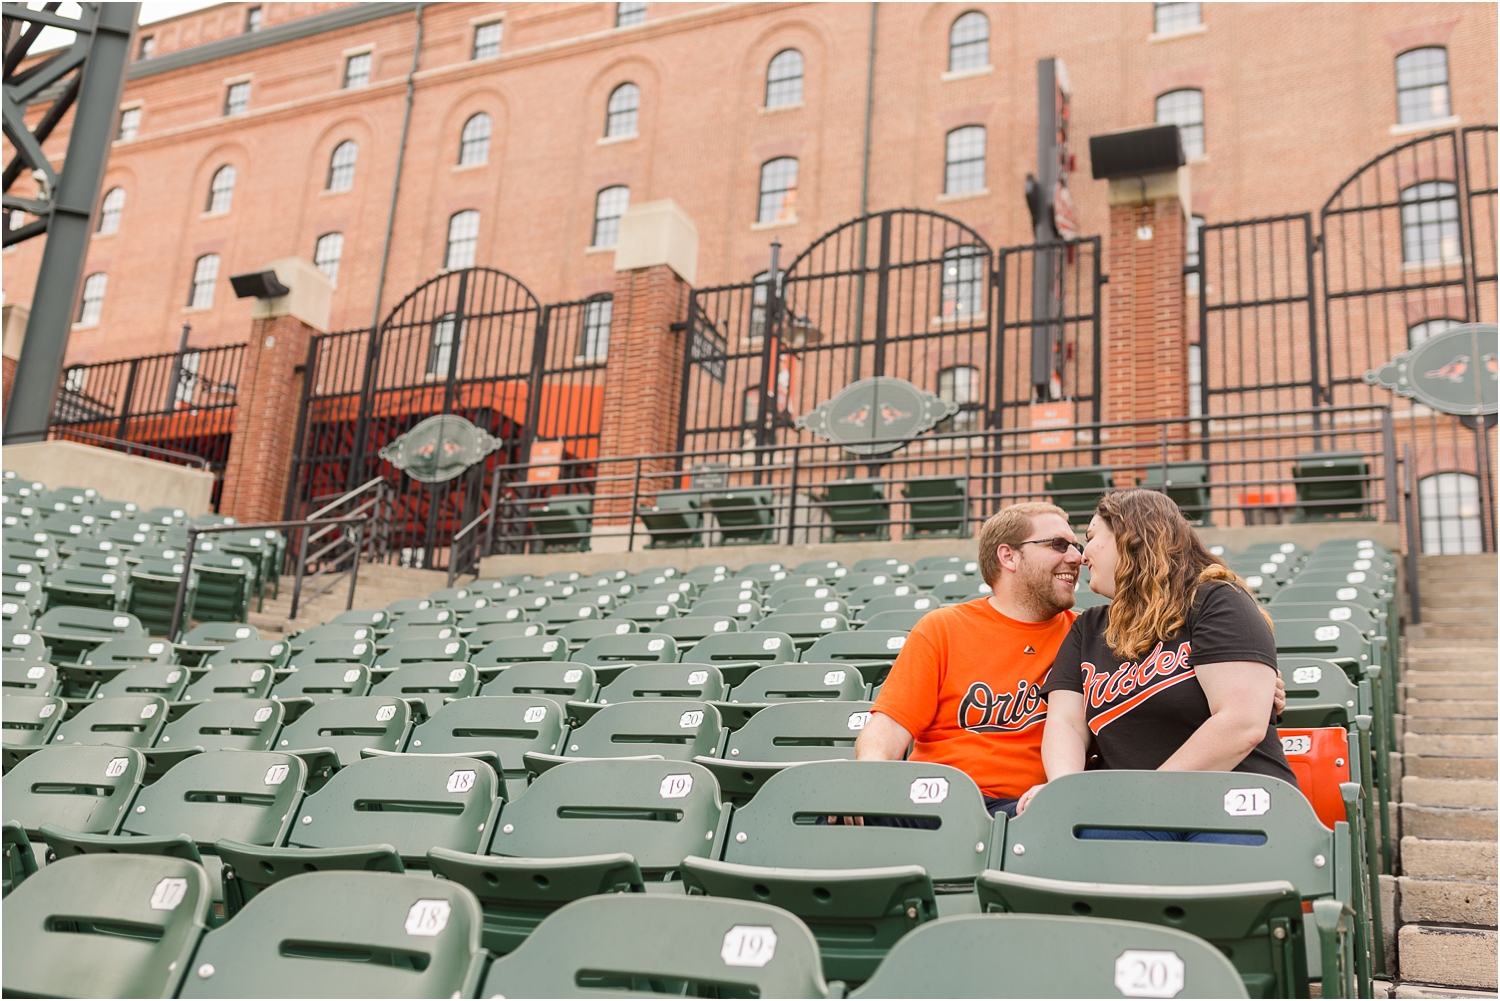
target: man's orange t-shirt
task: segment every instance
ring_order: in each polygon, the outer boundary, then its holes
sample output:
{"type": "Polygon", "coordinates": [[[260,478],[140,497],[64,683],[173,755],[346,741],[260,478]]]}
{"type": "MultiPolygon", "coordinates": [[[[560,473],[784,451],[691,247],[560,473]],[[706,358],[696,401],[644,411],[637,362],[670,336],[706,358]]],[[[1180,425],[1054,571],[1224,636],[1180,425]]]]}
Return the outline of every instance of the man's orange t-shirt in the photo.
{"type": "Polygon", "coordinates": [[[1077,615],[1071,609],[1038,623],[1018,621],[999,613],[985,597],[938,609],[921,618],[911,632],[872,709],[887,715],[915,736],[911,759],[949,764],[969,774],[987,798],[1018,798],[1032,786],[1046,781],[1040,749],[1047,704],[1039,692],[1058,649],[1077,615]]]}

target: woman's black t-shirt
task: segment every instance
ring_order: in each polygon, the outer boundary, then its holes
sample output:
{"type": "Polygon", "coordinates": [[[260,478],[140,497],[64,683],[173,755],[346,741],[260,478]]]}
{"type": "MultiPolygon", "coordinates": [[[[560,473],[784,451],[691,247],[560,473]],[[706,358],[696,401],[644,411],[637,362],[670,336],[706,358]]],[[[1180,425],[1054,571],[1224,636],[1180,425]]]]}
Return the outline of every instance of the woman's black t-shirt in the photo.
{"type": "MultiPolygon", "coordinates": [[[[1062,643],[1041,692],[1045,696],[1058,689],[1084,694],[1086,721],[1094,735],[1104,768],[1155,770],[1172,756],[1212,714],[1192,665],[1255,661],[1276,670],[1275,638],[1252,597],[1231,583],[1215,581],[1201,585],[1183,628],[1167,642],[1159,642],[1136,663],[1111,653],[1104,639],[1109,623],[1109,605],[1083,611],[1062,643]]],[[[1297,781],[1284,756],[1273,719],[1268,717],[1265,737],[1234,770],[1274,776],[1295,785],[1297,781]]]]}

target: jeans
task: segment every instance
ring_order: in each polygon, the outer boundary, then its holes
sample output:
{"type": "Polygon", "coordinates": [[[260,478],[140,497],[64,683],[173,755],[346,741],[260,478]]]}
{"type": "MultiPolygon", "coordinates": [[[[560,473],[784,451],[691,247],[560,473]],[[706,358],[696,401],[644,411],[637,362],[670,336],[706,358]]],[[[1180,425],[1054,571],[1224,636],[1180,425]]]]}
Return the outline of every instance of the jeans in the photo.
{"type": "Polygon", "coordinates": [[[1077,831],[1077,837],[1081,840],[1113,840],[1211,843],[1245,845],[1264,845],[1267,839],[1264,834],[1193,831],[1107,829],[1093,828],[1082,828],[1077,831]]]}

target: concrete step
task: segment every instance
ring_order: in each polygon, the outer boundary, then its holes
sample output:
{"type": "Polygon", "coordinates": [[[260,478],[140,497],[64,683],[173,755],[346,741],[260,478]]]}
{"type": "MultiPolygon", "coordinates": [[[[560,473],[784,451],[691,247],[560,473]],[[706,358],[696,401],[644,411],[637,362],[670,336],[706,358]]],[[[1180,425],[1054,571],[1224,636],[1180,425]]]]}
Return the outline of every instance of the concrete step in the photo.
{"type": "Polygon", "coordinates": [[[1419,679],[1410,679],[1402,684],[1444,685],[1481,686],[1491,693],[1496,692],[1496,679],[1494,675],[1479,671],[1425,671],[1419,679]]]}
{"type": "Polygon", "coordinates": [[[1489,719],[1496,718],[1500,708],[1495,699],[1486,700],[1470,699],[1408,699],[1403,712],[1409,719],[1415,717],[1429,717],[1451,719],[1489,719]]]}
{"type": "Polygon", "coordinates": [[[1428,806],[1495,809],[1497,805],[1497,784],[1483,779],[1464,779],[1430,778],[1408,775],[1401,782],[1401,803],[1428,806]]]}
{"type": "Polygon", "coordinates": [[[1497,887],[1494,881],[1431,879],[1401,876],[1399,880],[1399,913],[1401,922],[1455,924],[1495,928],[1497,921],[1497,887]]]}
{"type": "Polygon", "coordinates": [[[1393,985],[1383,981],[1375,981],[1373,988],[1375,998],[1416,999],[1496,999],[1495,991],[1467,990],[1458,988],[1419,984],[1411,982],[1405,982],[1393,985]]]}
{"type": "Polygon", "coordinates": [[[1497,809],[1427,806],[1403,802],[1400,806],[1400,829],[1402,834],[1420,838],[1466,841],[1493,840],[1497,839],[1497,809]]]}
{"type": "Polygon", "coordinates": [[[1463,624],[1480,623],[1495,627],[1497,623],[1496,608],[1492,605],[1473,604],[1462,607],[1454,607],[1445,603],[1444,607],[1430,608],[1424,605],[1422,617],[1424,624],[1431,625],[1450,623],[1463,624]]]}
{"type": "Polygon", "coordinates": [[[1407,625],[1405,634],[1410,638],[1449,638],[1494,639],[1497,633],[1496,626],[1492,624],[1460,624],[1441,623],[1433,625],[1407,625]]]}
{"type": "Polygon", "coordinates": [[[1407,733],[1405,740],[1405,753],[1410,755],[1447,756],[1484,756],[1493,757],[1500,752],[1500,741],[1494,736],[1484,735],[1407,733]]]}
{"type": "Polygon", "coordinates": [[[1402,979],[1474,989],[1495,989],[1497,985],[1497,932],[1490,929],[1456,928],[1422,924],[1407,924],[1400,929],[1398,940],[1401,973],[1402,979]]]}
{"type": "Polygon", "coordinates": [[[1426,778],[1459,779],[1488,779],[1493,783],[1500,773],[1497,769],[1497,760],[1493,755],[1479,756],[1436,756],[1416,755],[1407,751],[1402,757],[1402,775],[1426,778]]]}
{"type": "Polygon", "coordinates": [[[1431,717],[1423,717],[1414,719],[1407,719],[1403,725],[1404,734],[1457,735],[1477,735],[1496,734],[1500,729],[1495,719],[1473,718],[1450,719],[1431,717]]]}
{"type": "Polygon", "coordinates": [[[1421,878],[1436,878],[1476,880],[1494,880],[1497,872],[1497,844],[1493,841],[1430,840],[1408,835],[1400,840],[1401,869],[1404,875],[1421,878]]]}
{"type": "Polygon", "coordinates": [[[1422,700],[1493,701],[1496,695],[1496,688],[1494,684],[1457,684],[1437,682],[1429,676],[1402,683],[1402,691],[1408,699],[1422,700]]]}

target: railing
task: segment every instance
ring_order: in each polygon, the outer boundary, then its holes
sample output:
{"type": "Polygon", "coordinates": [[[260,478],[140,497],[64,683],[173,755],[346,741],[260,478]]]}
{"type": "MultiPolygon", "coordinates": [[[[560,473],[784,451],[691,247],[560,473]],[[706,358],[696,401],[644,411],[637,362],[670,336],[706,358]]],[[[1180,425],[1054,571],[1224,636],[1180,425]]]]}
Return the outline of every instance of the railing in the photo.
{"type": "Polygon", "coordinates": [[[304,586],[312,585],[308,601],[314,600],[335,587],[343,575],[353,572],[353,564],[360,562],[380,562],[389,552],[389,484],[382,477],[375,477],[318,508],[309,515],[309,521],[328,522],[323,528],[302,533],[295,562],[296,581],[288,618],[295,619],[304,586]],[[359,546],[348,566],[349,552],[330,558],[342,539],[337,537],[318,547],[319,542],[332,533],[334,522],[353,517],[367,517],[374,530],[362,533],[359,546]]]}
{"type": "MultiPolygon", "coordinates": [[[[1345,520],[1402,521],[1403,500],[1391,410],[1385,406],[1365,405],[1227,416],[1086,424],[1058,430],[1010,429],[923,435],[882,456],[853,456],[835,444],[818,442],[597,459],[597,474],[526,483],[526,465],[498,466],[489,510],[458,531],[467,540],[486,525],[486,544],[471,543],[487,555],[496,536],[517,552],[585,548],[595,535],[622,537],[626,548],[736,544],[747,542],[794,545],[839,540],[966,536],[1000,507],[1026,500],[1051,500],[1085,521],[1103,490],[1137,484],[1169,493],[1191,521],[1204,527],[1345,520]],[[687,520],[698,524],[675,531],[646,526],[640,515],[660,515],[643,507],[665,495],[690,506],[687,520]],[[591,501],[575,510],[543,509],[544,504],[570,500],[591,501]],[[745,528],[747,511],[760,521],[745,528]],[[944,501],[957,506],[934,514],[944,501]],[[724,498],[740,497],[738,509],[724,498]]],[[[475,560],[452,560],[457,575],[475,560]]]]}
{"type": "Polygon", "coordinates": [[[1421,609],[1419,573],[1422,533],[1419,492],[1415,489],[1415,468],[1409,444],[1403,447],[1404,497],[1406,529],[1406,587],[1409,603],[1408,623],[1419,625],[1422,621],[1421,609]]]}
{"type": "Polygon", "coordinates": [[[177,464],[195,466],[204,471],[210,471],[210,462],[207,458],[194,454],[166,449],[137,442],[86,432],[63,426],[53,425],[47,431],[47,440],[70,440],[82,443],[99,445],[106,448],[177,464]]]}

